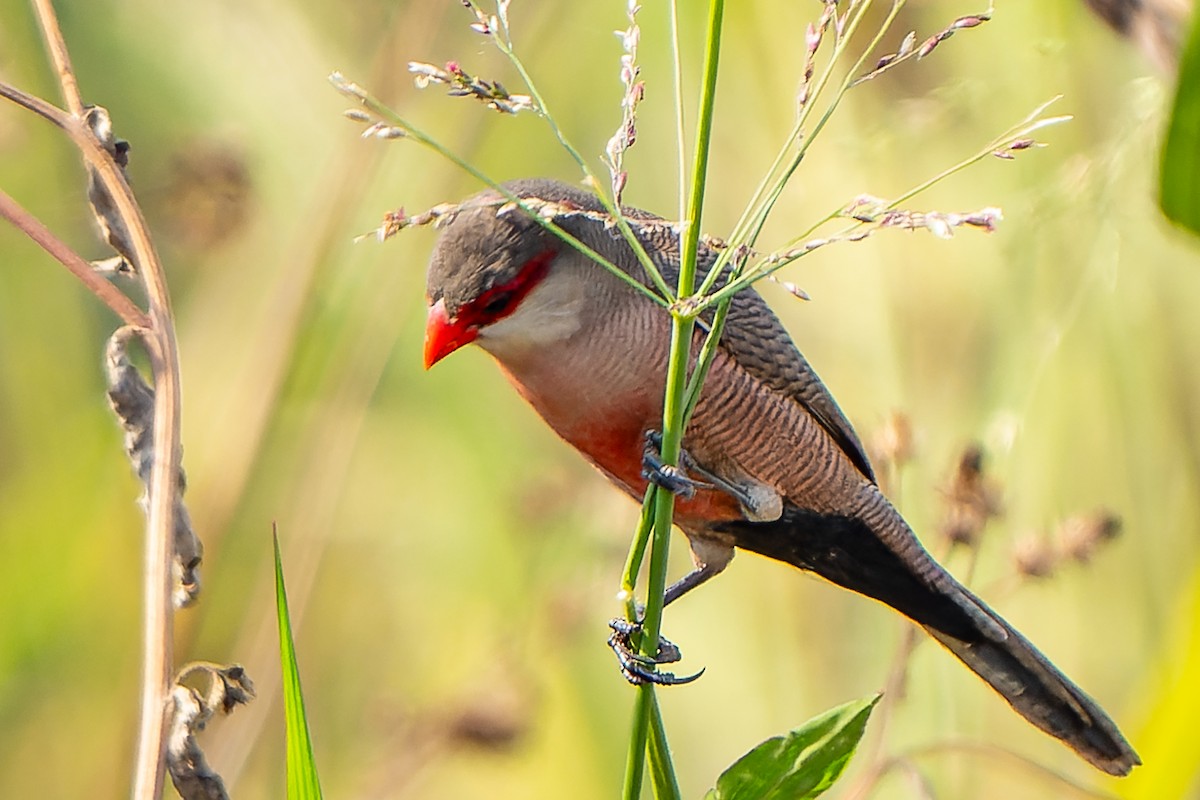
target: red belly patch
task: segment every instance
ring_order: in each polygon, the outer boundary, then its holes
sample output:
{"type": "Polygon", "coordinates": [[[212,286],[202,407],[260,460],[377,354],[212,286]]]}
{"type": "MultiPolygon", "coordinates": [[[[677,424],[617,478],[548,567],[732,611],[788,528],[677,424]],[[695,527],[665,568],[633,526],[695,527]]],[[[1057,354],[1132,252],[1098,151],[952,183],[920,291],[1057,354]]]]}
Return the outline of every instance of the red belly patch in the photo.
{"type": "MultiPolygon", "coordinates": [[[[644,432],[649,426],[634,425],[632,430],[627,426],[623,429],[594,430],[575,436],[564,436],[566,440],[615,483],[637,500],[643,498],[648,482],[642,475],[643,466],[642,461],[645,445],[644,432]]],[[[690,499],[677,498],[675,515],[676,519],[684,528],[703,527],[705,523],[739,519],[743,517],[740,507],[735,499],[723,491],[698,488],[690,499]]]]}

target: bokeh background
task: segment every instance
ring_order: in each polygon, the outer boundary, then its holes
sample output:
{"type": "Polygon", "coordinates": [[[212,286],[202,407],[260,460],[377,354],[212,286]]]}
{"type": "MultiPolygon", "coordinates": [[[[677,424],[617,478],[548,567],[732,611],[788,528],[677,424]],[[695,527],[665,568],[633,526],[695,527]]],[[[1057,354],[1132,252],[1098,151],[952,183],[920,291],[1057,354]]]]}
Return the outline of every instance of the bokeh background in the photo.
{"type": "MultiPolygon", "coordinates": [[[[464,351],[426,375],[420,367],[424,266],[434,233],[412,230],[386,243],[351,241],[398,205],[414,211],[476,191],[473,180],[410,142],[362,141],[325,76],[341,69],[498,179],[579,174],[536,117],[499,118],[472,103],[413,88],[405,62],[453,60],[516,91],[520,82],[455,1],[322,3],[311,0],[72,0],[58,5],[86,99],[106,106],[133,150],[130,172],[170,271],[184,367],[184,442],[191,514],[207,548],[201,604],[178,615],[178,658],[244,663],[262,692],[256,704],[212,725],[202,742],[236,798],[282,798],[284,753],[270,579],[270,523],[279,523],[316,754],[329,798],[609,798],[619,793],[632,698],[603,642],[636,509],[543,428],[481,351],[464,351]]],[[[762,290],[867,440],[898,411],[912,423],[915,452],[893,496],[935,551],[949,474],[964,445],[982,441],[1006,513],[983,538],[973,585],[1120,720],[1147,764],[1126,781],[1108,780],[1017,717],[966,669],[926,641],[914,651],[906,696],[872,726],[862,756],[835,795],[846,796],[877,752],[906,762],[875,787],[875,797],[921,797],[917,773],[939,799],[1089,796],[982,743],[1009,749],[1092,791],[1128,798],[1196,797],[1200,749],[1193,730],[1200,703],[1200,249],[1155,212],[1156,154],[1173,80],[1074,1],[1002,3],[993,22],[945,41],[932,58],[855,89],[785,196],[764,241],[777,243],[858,194],[895,195],[973,151],[1053,95],[1075,121],[1043,132],[1050,147],[980,164],[913,201],[913,208],[961,211],[999,205],[1007,218],[996,234],[963,232],[950,241],[899,232],[821,251],[785,272],[814,298],[803,304],[772,284],[762,290]],[[1013,549],[1031,535],[1049,543],[1065,517],[1105,507],[1124,518],[1122,537],[1042,582],[1014,578],[1013,549]]],[[[127,795],[137,713],[141,536],[138,492],[104,399],[100,354],[115,319],[45,255],[5,224],[0,227],[0,797],[103,798],[127,795]]],[[[685,796],[699,796],[738,754],[830,706],[883,687],[906,624],[885,608],[746,554],[718,580],[670,610],[665,630],[705,678],[661,696],[685,796]]],[[[729,5],[705,229],[726,233],[792,122],[805,25],[820,5],[762,1],[729,5]]],[[[515,40],[563,127],[584,154],[598,155],[618,122],[621,4],[515,1],[515,40]]],[[[88,257],[109,255],[91,231],[78,155],[49,125],[11,106],[0,108],[0,184],[88,257]]],[[[643,10],[641,63],[647,90],[626,200],[670,215],[677,206],[666,11],[656,2],[643,10]]],[[[0,76],[24,89],[58,99],[31,11],[19,0],[0,0],[0,76]]],[[[980,4],[914,3],[888,40],[892,50],[909,28],[927,36],[980,4]]],[[[682,28],[689,77],[699,69],[702,11],[688,8],[682,28]]],[[[685,547],[675,547],[675,575],[687,568],[685,547]]]]}

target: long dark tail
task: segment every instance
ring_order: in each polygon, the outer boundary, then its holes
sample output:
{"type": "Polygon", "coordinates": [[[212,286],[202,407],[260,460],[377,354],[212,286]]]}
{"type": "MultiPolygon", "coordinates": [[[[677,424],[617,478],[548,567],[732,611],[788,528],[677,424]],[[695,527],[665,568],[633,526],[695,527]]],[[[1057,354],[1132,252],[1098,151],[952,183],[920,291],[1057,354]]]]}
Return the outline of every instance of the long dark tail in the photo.
{"type": "Polygon", "coordinates": [[[815,513],[788,506],[779,520],[767,523],[733,522],[720,527],[737,538],[737,546],[812,571],[832,582],[885,603],[914,620],[1002,695],[1014,709],[1036,726],[1066,743],[1097,768],[1116,776],[1126,775],[1141,761],[1109,716],[1018,632],[946,572],[926,552],[901,517],[880,494],[864,519],[815,513]]]}

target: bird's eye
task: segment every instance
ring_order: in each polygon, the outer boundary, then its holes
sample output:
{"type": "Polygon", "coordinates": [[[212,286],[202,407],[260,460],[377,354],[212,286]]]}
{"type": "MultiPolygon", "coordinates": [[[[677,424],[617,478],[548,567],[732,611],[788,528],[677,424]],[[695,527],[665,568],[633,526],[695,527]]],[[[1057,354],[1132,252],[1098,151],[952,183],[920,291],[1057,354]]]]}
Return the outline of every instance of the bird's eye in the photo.
{"type": "Polygon", "coordinates": [[[482,308],[483,313],[489,316],[494,316],[503,313],[508,309],[514,298],[514,293],[510,291],[501,291],[486,300],[482,308]]]}

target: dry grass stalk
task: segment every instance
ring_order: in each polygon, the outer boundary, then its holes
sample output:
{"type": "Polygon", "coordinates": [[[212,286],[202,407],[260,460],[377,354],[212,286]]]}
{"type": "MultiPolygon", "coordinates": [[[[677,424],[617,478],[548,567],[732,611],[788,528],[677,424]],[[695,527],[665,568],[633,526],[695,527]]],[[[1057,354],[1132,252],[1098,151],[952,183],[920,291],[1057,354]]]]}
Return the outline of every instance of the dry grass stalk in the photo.
{"type": "Polygon", "coordinates": [[[106,358],[110,381],[110,399],[126,431],[127,450],[144,485],[147,521],[144,557],[142,693],[137,753],[132,796],[138,800],[158,800],[164,783],[168,725],[180,721],[172,715],[173,608],[195,599],[200,548],[182,504],[179,355],[165,274],[139,207],[124,176],[129,146],[116,137],[106,111],[84,105],[56,15],[49,0],[35,0],[35,9],[69,112],[0,82],[0,95],[42,116],[63,130],[80,150],[88,175],[88,198],[102,234],[117,252],[118,271],[139,276],[148,300],[148,311],[141,309],[4,194],[0,193],[0,212],[70,270],[128,325],[113,336],[106,358]],[[126,345],[135,335],[141,339],[150,360],[154,389],[147,386],[125,356],[126,345]]]}

